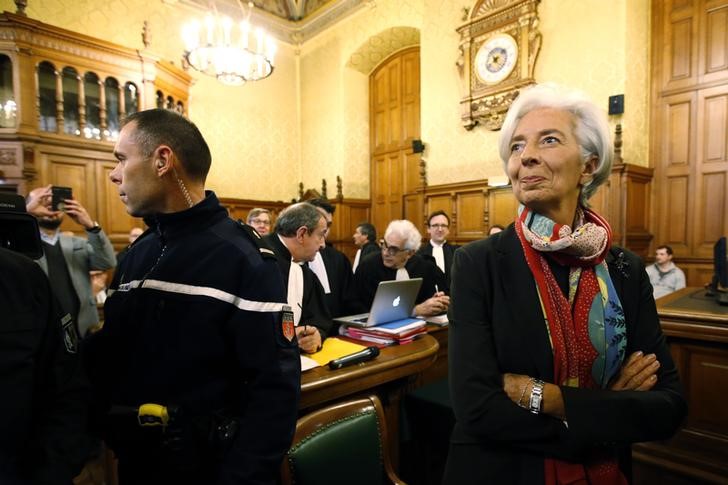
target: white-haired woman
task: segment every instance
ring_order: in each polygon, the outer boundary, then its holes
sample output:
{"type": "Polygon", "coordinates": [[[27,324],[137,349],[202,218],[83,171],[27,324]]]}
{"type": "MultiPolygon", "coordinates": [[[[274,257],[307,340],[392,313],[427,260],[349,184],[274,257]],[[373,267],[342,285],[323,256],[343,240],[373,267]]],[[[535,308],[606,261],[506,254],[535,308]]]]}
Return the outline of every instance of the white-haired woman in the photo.
{"type": "Polygon", "coordinates": [[[588,208],[587,200],[609,176],[613,154],[605,115],[582,94],[550,85],[539,85],[524,91],[508,111],[500,137],[500,154],[520,207],[515,222],[502,232],[461,248],[455,255],[452,278],[449,347],[451,395],[457,422],[452,436],[444,482],[448,484],[491,483],[528,484],[623,484],[629,480],[630,443],[667,438],[673,434],[687,411],[678,375],[659,325],[651,288],[641,260],[628,250],[612,247],[609,223],[588,208]]]}

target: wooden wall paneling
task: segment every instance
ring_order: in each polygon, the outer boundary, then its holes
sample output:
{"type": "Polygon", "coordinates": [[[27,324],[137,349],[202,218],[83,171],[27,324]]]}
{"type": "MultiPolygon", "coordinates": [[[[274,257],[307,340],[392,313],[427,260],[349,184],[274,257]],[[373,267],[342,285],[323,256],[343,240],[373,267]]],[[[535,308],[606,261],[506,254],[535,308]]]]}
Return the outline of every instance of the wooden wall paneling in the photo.
{"type": "Polygon", "coordinates": [[[411,147],[412,140],[420,138],[420,66],[419,49],[408,49],[402,56],[402,123],[403,130],[401,135],[401,139],[405,147],[411,147]]]}
{"type": "Polygon", "coordinates": [[[695,214],[695,238],[692,250],[693,257],[713,258],[713,244],[722,236],[728,235],[728,165],[728,85],[701,90],[698,94],[697,147],[695,175],[696,192],[698,199],[695,214]]]}
{"type": "Polygon", "coordinates": [[[220,202],[228,211],[231,218],[235,220],[239,220],[246,222],[249,211],[254,208],[261,208],[268,209],[271,213],[271,221],[273,225],[279,213],[290,204],[290,202],[278,201],[271,201],[246,199],[229,198],[219,197],[220,202]]]}
{"type": "Polygon", "coordinates": [[[412,140],[420,137],[420,71],[419,46],[396,52],[378,66],[370,76],[370,145],[372,149],[370,170],[372,211],[371,220],[379,232],[383,231],[391,220],[414,217],[419,221],[423,203],[421,178],[419,173],[420,155],[412,152],[412,140]]]}
{"type": "MultiPolygon", "coordinates": [[[[41,159],[45,175],[43,186],[50,184],[72,188],[73,198],[79,201],[86,209],[92,219],[99,220],[94,187],[95,181],[94,167],[88,160],[57,153],[41,153],[41,159]]],[[[84,236],[84,229],[66,215],[60,227],[60,231],[71,231],[80,236],[84,236]]]]}
{"type": "Polygon", "coordinates": [[[335,207],[335,211],[333,219],[332,228],[327,241],[331,243],[338,249],[348,256],[352,262],[358,248],[353,244],[352,236],[356,228],[360,223],[369,221],[370,207],[370,201],[367,199],[341,199],[333,202],[335,207]]]}
{"type": "Polygon", "coordinates": [[[388,150],[397,150],[403,145],[402,112],[402,81],[401,58],[396,56],[387,64],[386,69],[388,81],[387,88],[387,117],[388,123],[387,144],[386,146],[388,150]]]}
{"type": "Polygon", "coordinates": [[[370,82],[370,117],[371,121],[370,138],[370,144],[372,153],[379,153],[386,151],[389,128],[387,96],[388,92],[388,80],[387,71],[382,69],[374,73],[370,82]]]}
{"type": "Polygon", "coordinates": [[[695,159],[696,105],[694,93],[684,93],[666,97],[662,100],[660,113],[657,123],[657,132],[655,136],[659,145],[659,153],[656,162],[656,184],[657,224],[655,244],[669,244],[677,256],[686,256],[690,254],[692,239],[692,220],[687,216],[694,211],[694,197],[689,197],[692,186],[691,173],[695,164],[695,159]]]}
{"type": "Polygon", "coordinates": [[[705,28],[701,29],[699,47],[699,64],[700,82],[707,83],[724,82],[728,81],[728,7],[723,0],[706,1],[705,16],[705,28]]]}
{"type": "Polygon", "coordinates": [[[514,221],[517,214],[518,205],[518,201],[513,194],[511,186],[488,188],[488,209],[487,220],[483,222],[488,226],[483,228],[486,234],[490,227],[496,224],[506,227],[514,221]]]}
{"type": "MultiPolygon", "coordinates": [[[[698,50],[696,41],[698,26],[698,17],[694,12],[691,2],[674,2],[666,2],[652,12],[659,11],[663,15],[656,15],[655,25],[658,29],[662,27],[664,34],[663,50],[661,58],[663,65],[661,72],[661,90],[672,90],[684,88],[693,84],[697,77],[697,70],[698,50]],[[661,25],[658,19],[662,18],[661,25]]],[[[653,3],[660,2],[664,0],[653,0],[653,3]]]]}

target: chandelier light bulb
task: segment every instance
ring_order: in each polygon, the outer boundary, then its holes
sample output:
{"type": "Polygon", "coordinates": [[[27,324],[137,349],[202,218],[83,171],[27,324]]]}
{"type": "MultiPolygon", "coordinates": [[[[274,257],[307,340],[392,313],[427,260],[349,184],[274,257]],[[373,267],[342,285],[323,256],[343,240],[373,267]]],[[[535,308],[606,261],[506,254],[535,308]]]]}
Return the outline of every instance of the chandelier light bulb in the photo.
{"type": "Polygon", "coordinates": [[[191,67],[207,75],[214,76],[223,83],[229,85],[241,85],[248,81],[260,80],[270,76],[273,70],[276,44],[273,38],[260,27],[252,28],[249,21],[250,10],[243,20],[236,24],[230,17],[218,15],[214,8],[214,13],[208,13],[202,22],[195,20],[189,22],[182,27],[182,36],[185,47],[184,57],[191,67]]]}

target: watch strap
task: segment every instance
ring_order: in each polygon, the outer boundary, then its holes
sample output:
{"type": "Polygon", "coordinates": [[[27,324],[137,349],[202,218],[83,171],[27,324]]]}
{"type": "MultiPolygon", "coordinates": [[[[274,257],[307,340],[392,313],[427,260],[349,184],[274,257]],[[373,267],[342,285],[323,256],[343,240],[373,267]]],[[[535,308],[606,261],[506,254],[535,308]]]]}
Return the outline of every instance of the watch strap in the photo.
{"type": "Polygon", "coordinates": [[[96,234],[100,232],[101,231],[101,227],[98,222],[94,221],[94,224],[92,228],[86,230],[88,232],[96,234]]]}
{"type": "Polygon", "coordinates": [[[544,386],[545,384],[543,380],[532,378],[532,387],[530,396],[529,401],[529,411],[535,414],[539,414],[541,410],[543,395],[544,386]]]}

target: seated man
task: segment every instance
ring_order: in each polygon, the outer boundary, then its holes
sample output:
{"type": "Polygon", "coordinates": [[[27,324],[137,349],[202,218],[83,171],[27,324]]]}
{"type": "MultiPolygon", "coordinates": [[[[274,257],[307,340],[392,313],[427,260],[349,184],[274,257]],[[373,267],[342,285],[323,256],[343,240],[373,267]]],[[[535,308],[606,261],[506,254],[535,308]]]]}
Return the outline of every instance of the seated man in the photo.
{"type": "Polygon", "coordinates": [[[346,315],[352,314],[352,308],[351,303],[355,298],[353,286],[353,278],[351,264],[347,256],[338,250],[328,242],[331,225],[333,221],[333,215],[336,208],[325,199],[320,198],[306,201],[317,207],[327,221],[326,240],[326,245],[318,251],[313,261],[308,263],[309,268],[316,274],[324,290],[326,304],[330,314],[334,318],[346,315]]]}
{"type": "Polygon", "coordinates": [[[317,277],[304,263],[314,260],[317,253],[325,244],[326,220],[320,211],[312,205],[304,202],[292,205],[283,210],[277,219],[274,232],[263,238],[274,251],[287,291],[287,301],[293,312],[299,346],[304,352],[313,353],[320,349],[323,341],[330,333],[333,323],[325,303],[324,291],[317,277]]]}
{"type": "Polygon", "coordinates": [[[369,311],[378,285],[381,281],[423,278],[423,282],[416,300],[416,305],[413,312],[415,316],[432,316],[446,312],[449,305],[449,297],[441,290],[445,288],[445,275],[430,258],[416,254],[421,242],[421,235],[413,223],[407,220],[396,220],[389,223],[382,241],[380,254],[366,258],[360,265],[354,276],[355,287],[364,311],[369,311]]]}
{"type": "Polygon", "coordinates": [[[376,242],[376,229],[372,224],[364,222],[358,225],[352,237],[354,244],[358,247],[353,266],[353,272],[355,272],[361,260],[370,254],[375,254],[379,253],[379,248],[376,242]]]}
{"type": "Polygon", "coordinates": [[[656,299],[686,287],[686,280],[683,271],[676,266],[673,262],[673,252],[671,246],[663,245],[657,248],[655,254],[655,263],[646,267],[646,270],[653,288],[653,296],[656,299]]]}
{"type": "Polygon", "coordinates": [[[263,208],[254,208],[248,213],[247,220],[247,224],[253,226],[261,236],[268,235],[270,232],[271,222],[270,211],[263,208]]]}
{"type": "Polygon", "coordinates": [[[459,246],[448,243],[446,239],[449,234],[449,230],[450,220],[448,215],[441,209],[430,214],[428,221],[428,232],[430,236],[429,243],[424,245],[418,250],[418,254],[433,257],[438,267],[444,272],[446,279],[446,287],[442,289],[449,290],[451,276],[450,275],[450,269],[455,251],[459,246]]]}

